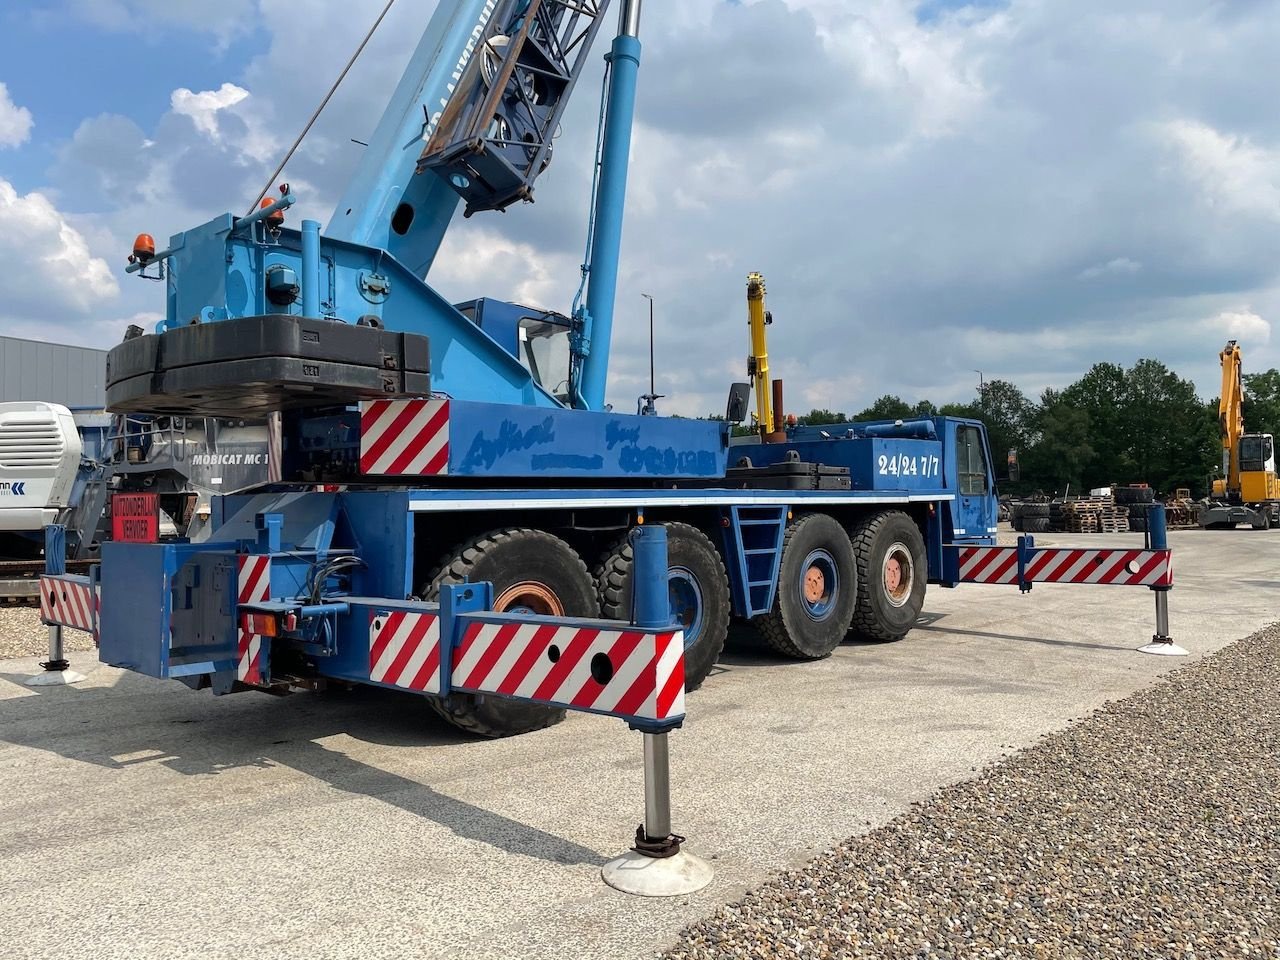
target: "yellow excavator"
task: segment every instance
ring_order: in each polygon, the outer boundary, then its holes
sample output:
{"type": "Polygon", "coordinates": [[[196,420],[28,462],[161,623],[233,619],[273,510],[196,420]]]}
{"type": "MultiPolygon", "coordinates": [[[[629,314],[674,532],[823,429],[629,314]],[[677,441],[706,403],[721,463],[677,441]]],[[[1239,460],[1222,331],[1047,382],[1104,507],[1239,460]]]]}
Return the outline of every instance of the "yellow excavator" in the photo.
{"type": "Polygon", "coordinates": [[[1222,383],[1219,418],[1223,450],[1223,477],[1213,481],[1211,502],[1201,513],[1201,527],[1223,529],[1247,522],[1256,530],[1280,525],[1280,481],[1277,477],[1274,442],[1272,434],[1245,433],[1242,413],[1243,387],[1241,368],[1242,352],[1236,340],[1231,340],[1221,352],[1222,383]]]}

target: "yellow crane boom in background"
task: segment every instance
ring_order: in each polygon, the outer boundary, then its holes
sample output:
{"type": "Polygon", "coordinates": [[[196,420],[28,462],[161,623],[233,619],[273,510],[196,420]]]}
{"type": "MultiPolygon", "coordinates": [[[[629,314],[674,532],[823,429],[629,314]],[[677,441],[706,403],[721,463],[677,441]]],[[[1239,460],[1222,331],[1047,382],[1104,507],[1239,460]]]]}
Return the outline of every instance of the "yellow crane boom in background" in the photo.
{"type": "Polygon", "coordinates": [[[772,323],[772,316],[766,308],[765,299],[766,288],[763,276],[759,273],[750,273],[747,282],[747,300],[751,347],[747,368],[748,376],[755,389],[756,407],[753,417],[761,437],[766,442],[785,440],[784,417],[781,380],[770,382],[769,373],[766,327],[772,323]]]}

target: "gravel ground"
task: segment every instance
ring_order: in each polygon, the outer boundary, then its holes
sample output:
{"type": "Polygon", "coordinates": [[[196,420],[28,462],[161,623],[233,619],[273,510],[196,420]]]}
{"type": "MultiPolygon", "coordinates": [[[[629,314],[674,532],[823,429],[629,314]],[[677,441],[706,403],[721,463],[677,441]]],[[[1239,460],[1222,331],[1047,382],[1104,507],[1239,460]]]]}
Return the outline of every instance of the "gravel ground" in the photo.
{"type": "Polygon", "coordinates": [[[715,958],[1280,957],[1280,720],[1280,625],[1273,625],[1042,741],[981,773],[977,779],[949,787],[882,828],[848,841],[799,870],[782,875],[685,932],[667,960],[715,958]]]}
{"type": "MultiPolygon", "coordinates": [[[[48,656],[48,630],[40,621],[38,608],[28,607],[5,606],[0,608],[0,660],[34,656],[48,656]]],[[[63,630],[64,651],[85,651],[93,649],[92,639],[88,633],[75,630],[63,630]]]]}

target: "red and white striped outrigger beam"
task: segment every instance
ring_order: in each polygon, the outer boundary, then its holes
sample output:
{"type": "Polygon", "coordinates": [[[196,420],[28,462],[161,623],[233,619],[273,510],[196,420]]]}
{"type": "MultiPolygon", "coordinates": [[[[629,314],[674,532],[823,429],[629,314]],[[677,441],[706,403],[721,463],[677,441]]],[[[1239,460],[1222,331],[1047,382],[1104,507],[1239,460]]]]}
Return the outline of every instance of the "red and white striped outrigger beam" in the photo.
{"type": "MultiPolygon", "coordinates": [[[[337,605],[364,625],[361,639],[368,644],[367,673],[354,679],[423,694],[446,696],[456,692],[519,700],[616,717],[645,732],[661,732],[681,725],[685,711],[684,638],[679,629],[649,629],[613,621],[492,613],[492,588],[486,584],[445,585],[440,603],[347,597],[337,605]]],[[[240,557],[238,680],[248,685],[269,686],[271,679],[264,658],[270,655],[254,625],[274,621],[268,635],[278,634],[278,626],[292,615],[295,625],[318,608],[305,606],[305,602],[269,600],[270,561],[264,554],[240,557]]]]}
{"type": "Polygon", "coordinates": [[[611,622],[573,624],[537,623],[496,617],[488,622],[470,619],[463,629],[460,645],[453,651],[452,686],[461,691],[483,693],[658,723],[670,721],[684,715],[683,632],[675,631],[650,632],[639,628],[619,629],[611,622]]]}
{"type": "Polygon", "coordinates": [[[74,575],[41,575],[40,580],[40,618],[45,625],[58,626],[92,633],[96,641],[101,601],[100,588],[95,589],[88,576],[74,575]]]}
{"type": "Polygon", "coordinates": [[[1016,585],[1026,591],[1034,583],[1098,584],[1167,588],[1173,585],[1172,550],[1107,548],[1097,549],[1038,547],[1024,541],[1018,547],[958,547],[958,582],[1016,585]]]}

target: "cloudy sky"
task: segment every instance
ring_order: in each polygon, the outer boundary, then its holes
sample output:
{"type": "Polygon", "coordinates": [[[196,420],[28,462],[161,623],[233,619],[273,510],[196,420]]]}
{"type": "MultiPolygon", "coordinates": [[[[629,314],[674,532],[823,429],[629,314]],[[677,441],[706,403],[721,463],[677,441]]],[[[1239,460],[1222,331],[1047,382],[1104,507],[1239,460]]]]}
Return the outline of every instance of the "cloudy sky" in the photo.
{"type": "MultiPolygon", "coordinates": [[[[703,413],[721,408],[728,381],[742,378],[746,345],[744,275],[758,269],[768,278],[773,369],[788,382],[788,407],[857,410],[885,392],[942,402],[972,397],[979,374],[1013,380],[1031,394],[1072,381],[1094,361],[1157,357],[1195,381],[1203,397],[1218,394],[1217,352],[1229,336],[1241,339],[1250,371],[1280,365],[1270,326],[1280,312],[1280,4],[1269,0],[647,0],[642,30],[645,44],[609,399],[626,410],[647,386],[647,306],[640,293],[655,295],[660,379],[668,412],[703,413]]],[[[122,272],[133,236],[144,229],[159,238],[249,204],[382,5],[381,0],[63,0],[3,2],[0,23],[0,333],[100,346],[116,342],[129,322],[155,322],[163,291],[122,272]]],[[[455,300],[488,294],[566,310],[576,286],[586,217],[600,67],[578,87],[536,204],[455,223],[429,281],[455,300]]],[[[401,0],[286,174],[303,200],[291,215],[327,219],[367,138],[436,2],[401,0]]]]}

